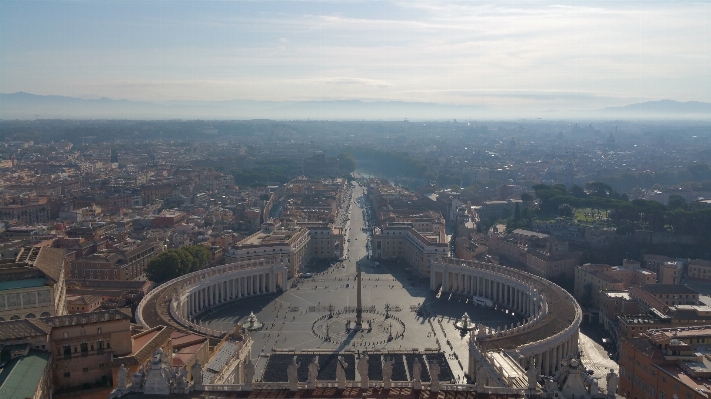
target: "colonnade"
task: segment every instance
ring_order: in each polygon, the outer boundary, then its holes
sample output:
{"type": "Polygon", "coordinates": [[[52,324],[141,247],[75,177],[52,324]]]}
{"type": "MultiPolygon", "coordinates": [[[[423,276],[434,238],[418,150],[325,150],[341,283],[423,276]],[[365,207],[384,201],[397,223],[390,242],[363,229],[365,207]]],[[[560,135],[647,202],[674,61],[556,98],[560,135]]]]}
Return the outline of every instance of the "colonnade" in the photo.
{"type": "MultiPolygon", "coordinates": [[[[559,368],[563,359],[578,353],[579,326],[582,320],[582,313],[579,306],[573,297],[563,289],[545,279],[516,269],[473,261],[449,258],[439,258],[430,263],[430,285],[432,290],[443,289],[441,291],[488,299],[500,307],[506,308],[523,317],[522,325],[476,338],[471,345],[483,344],[486,350],[503,350],[525,370],[534,365],[545,375],[553,375],[559,368]],[[570,324],[560,323],[560,320],[570,320],[570,324]],[[543,329],[546,333],[541,335],[539,329],[543,329]]],[[[474,361],[470,355],[470,362],[474,361]]]]}
{"type": "Polygon", "coordinates": [[[146,309],[156,307],[159,303],[158,298],[173,292],[170,306],[172,319],[189,328],[199,330],[198,326],[193,325],[190,321],[199,314],[211,307],[242,298],[269,293],[273,293],[280,289],[287,290],[288,258],[279,259],[262,259],[236,262],[194,272],[169,281],[157,287],[146,295],[139,304],[135,314],[138,323],[147,327],[154,327],[158,320],[146,320],[146,309]]]}
{"type": "MultiPolygon", "coordinates": [[[[475,296],[488,299],[517,313],[525,316],[529,316],[537,313],[537,306],[532,296],[531,288],[522,284],[496,276],[493,277],[474,273],[470,270],[466,270],[462,272],[448,270],[443,272],[442,288],[444,292],[450,292],[460,294],[475,296]]],[[[436,279],[432,279],[431,283],[436,285],[436,279]]]]}
{"type": "Polygon", "coordinates": [[[185,315],[189,318],[191,318],[210,307],[228,302],[237,299],[267,293],[272,293],[276,291],[276,282],[277,276],[271,269],[270,271],[240,276],[227,275],[217,281],[202,284],[187,295],[185,315]]]}

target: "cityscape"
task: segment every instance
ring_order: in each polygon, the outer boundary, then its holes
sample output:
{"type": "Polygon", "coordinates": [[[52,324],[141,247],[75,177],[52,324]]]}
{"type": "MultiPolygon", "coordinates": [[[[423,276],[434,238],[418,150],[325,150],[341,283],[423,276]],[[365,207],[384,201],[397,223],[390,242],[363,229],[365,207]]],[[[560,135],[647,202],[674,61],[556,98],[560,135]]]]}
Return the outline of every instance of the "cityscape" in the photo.
{"type": "Polygon", "coordinates": [[[0,259],[0,399],[281,398],[709,399],[711,394],[711,102],[708,69],[711,47],[701,32],[711,16],[709,4],[662,2],[646,5],[553,2],[483,5],[464,2],[189,2],[0,2],[0,259]],[[631,31],[619,21],[640,17],[638,29],[631,31]],[[680,44],[646,39],[666,35],[680,44]],[[583,58],[582,51],[593,51],[596,61],[583,58]],[[536,57],[545,57],[551,64],[541,68],[536,57]]]}

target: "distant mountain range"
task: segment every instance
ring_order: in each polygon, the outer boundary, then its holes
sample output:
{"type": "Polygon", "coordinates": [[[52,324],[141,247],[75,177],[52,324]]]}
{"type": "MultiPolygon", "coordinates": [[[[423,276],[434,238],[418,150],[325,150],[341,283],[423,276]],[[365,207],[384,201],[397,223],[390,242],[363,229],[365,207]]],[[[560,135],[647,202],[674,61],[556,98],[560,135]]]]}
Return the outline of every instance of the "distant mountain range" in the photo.
{"type": "MultiPolygon", "coordinates": [[[[394,101],[376,101],[370,102],[355,100],[311,101],[265,101],[243,100],[215,101],[172,101],[160,103],[111,99],[107,98],[93,99],[82,99],[73,97],[36,95],[23,92],[0,94],[0,118],[5,119],[218,119],[260,119],[379,120],[450,120],[456,118],[462,120],[471,118],[494,119],[529,117],[534,115],[511,115],[500,109],[483,106],[394,101]]],[[[572,111],[552,113],[545,113],[546,119],[578,117],[590,118],[711,119],[711,103],[661,100],[588,111],[572,111]]]]}
{"type": "Polygon", "coordinates": [[[700,102],[696,101],[680,102],[666,99],[664,100],[654,101],[632,104],[620,107],[610,107],[600,110],[601,113],[616,114],[638,114],[642,115],[650,113],[666,115],[706,115],[707,120],[711,115],[711,103],[700,102]]]}

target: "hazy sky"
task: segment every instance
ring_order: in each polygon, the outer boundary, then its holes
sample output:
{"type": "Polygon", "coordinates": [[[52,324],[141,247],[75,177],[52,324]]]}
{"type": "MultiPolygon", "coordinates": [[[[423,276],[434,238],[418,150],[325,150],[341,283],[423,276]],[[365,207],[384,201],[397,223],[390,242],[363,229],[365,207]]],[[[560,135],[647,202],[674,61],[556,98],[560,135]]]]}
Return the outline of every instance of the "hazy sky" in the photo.
{"type": "Polygon", "coordinates": [[[91,98],[104,97],[138,100],[222,100],[231,99],[284,100],[345,99],[418,101],[546,109],[572,109],[593,108],[662,99],[711,101],[711,2],[663,1],[568,1],[504,1],[492,5],[478,1],[299,1],[287,2],[89,1],[49,2],[1,0],[0,5],[0,93],[21,91],[91,98]]]}

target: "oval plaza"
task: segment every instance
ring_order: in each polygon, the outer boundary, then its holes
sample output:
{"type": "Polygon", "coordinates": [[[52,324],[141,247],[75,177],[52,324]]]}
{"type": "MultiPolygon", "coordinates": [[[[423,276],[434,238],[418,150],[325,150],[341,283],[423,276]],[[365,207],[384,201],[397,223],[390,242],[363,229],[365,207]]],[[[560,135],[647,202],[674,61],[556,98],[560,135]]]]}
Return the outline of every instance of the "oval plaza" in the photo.
{"type": "MultiPolygon", "coordinates": [[[[432,391],[463,390],[522,396],[536,392],[569,392],[563,385],[576,379],[588,397],[600,396],[577,361],[579,328],[582,318],[580,307],[570,294],[552,282],[524,271],[494,264],[461,260],[441,254],[415,257],[426,258],[428,274],[404,272],[408,265],[404,259],[379,259],[380,266],[369,259],[370,235],[365,235],[364,221],[359,218],[344,227],[344,260],[332,264],[310,278],[294,276],[303,266],[292,264],[288,254],[255,257],[192,273],[163,284],[147,295],[137,309],[137,321],[148,327],[162,324],[208,336],[215,340],[231,334],[252,345],[227,378],[217,382],[200,381],[190,389],[208,391],[233,391],[277,389],[303,390],[324,387],[369,389],[402,388],[432,391]],[[221,314],[231,315],[236,312],[241,314],[237,332],[234,322],[216,323],[221,314]],[[450,309],[455,305],[465,308],[468,315],[444,316],[438,309],[450,309]],[[497,323],[490,323],[491,317],[483,314],[502,315],[497,323]],[[471,321],[460,329],[462,317],[471,321]]],[[[349,193],[353,206],[365,206],[366,190],[357,184],[349,193]]],[[[278,222],[267,227],[278,230],[278,222]]]]}

